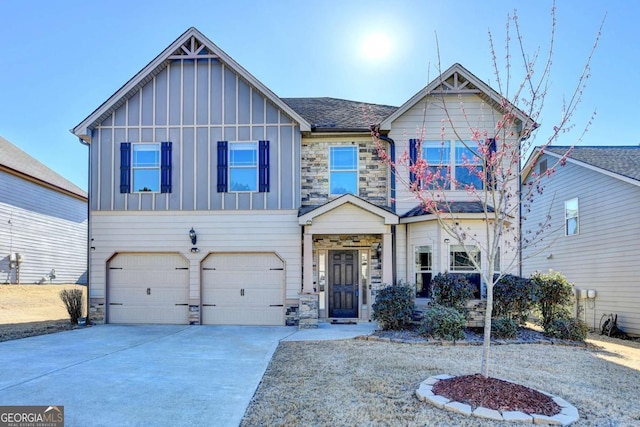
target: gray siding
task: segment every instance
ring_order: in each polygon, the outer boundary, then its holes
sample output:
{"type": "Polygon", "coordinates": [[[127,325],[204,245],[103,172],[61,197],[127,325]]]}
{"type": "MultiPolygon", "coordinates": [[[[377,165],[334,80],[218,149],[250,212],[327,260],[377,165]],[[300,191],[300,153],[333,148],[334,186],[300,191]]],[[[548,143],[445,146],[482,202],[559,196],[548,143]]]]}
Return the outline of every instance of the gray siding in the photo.
{"type": "MultiPolygon", "coordinates": [[[[550,269],[562,272],[577,288],[597,290],[597,299],[586,302],[586,313],[587,325],[598,328],[602,314],[617,313],[619,325],[628,333],[640,335],[640,281],[637,270],[640,248],[640,222],[636,216],[640,208],[640,187],[572,163],[567,163],[566,167],[558,167],[554,175],[548,180],[543,193],[534,200],[532,211],[523,222],[523,236],[527,237],[527,230],[535,231],[539,228],[536,224],[542,221],[549,211],[551,218],[551,228],[544,233],[543,240],[534,247],[524,247],[523,274],[528,275],[536,271],[546,272],[550,269]],[[577,197],[579,201],[579,235],[565,236],[564,225],[564,201],[577,197]]],[[[554,162],[554,158],[546,156],[550,167],[554,162]]]]}
{"type": "Polygon", "coordinates": [[[16,252],[23,254],[24,259],[20,272],[20,283],[37,283],[54,268],[56,273],[56,278],[52,283],[86,283],[87,253],[87,206],[85,202],[12,175],[0,171],[0,283],[16,283],[15,270],[9,270],[9,253],[16,252]]]}
{"type": "Polygon", "coordinates": [[[91,209],[100,211],[207,210],[234,210],[297,209],[300,201],[299,178],[300,134],[298,125],[238,75],[215,59],[175,60],[131,97],[110,116],[92,130],[91,159],[91,209]],[[264,139],[270,140],[270,193],[217,193],[217,142],[221,140],[234,141],[257,141],[264,139]],[[119,146],[121,142],[158,142],[173,141],[172,164],[172,194],[160,194],[120,193],[120,157],[119,146]]]}

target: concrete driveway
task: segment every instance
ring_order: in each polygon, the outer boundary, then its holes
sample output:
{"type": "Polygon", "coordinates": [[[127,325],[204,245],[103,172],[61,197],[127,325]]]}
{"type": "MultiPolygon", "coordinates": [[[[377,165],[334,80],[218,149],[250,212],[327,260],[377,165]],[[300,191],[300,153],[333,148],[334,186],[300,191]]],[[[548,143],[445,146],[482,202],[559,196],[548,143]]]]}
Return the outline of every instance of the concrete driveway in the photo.
{"type": "Polygon", "coordinates": [[[65,426],[238,426],[279,341],[297,332],[295,327],[248,327],[145,325],[130,326],[118,325],[102,325],[94,327],[0,343],[0,405],[64,405],[65,426]]]}

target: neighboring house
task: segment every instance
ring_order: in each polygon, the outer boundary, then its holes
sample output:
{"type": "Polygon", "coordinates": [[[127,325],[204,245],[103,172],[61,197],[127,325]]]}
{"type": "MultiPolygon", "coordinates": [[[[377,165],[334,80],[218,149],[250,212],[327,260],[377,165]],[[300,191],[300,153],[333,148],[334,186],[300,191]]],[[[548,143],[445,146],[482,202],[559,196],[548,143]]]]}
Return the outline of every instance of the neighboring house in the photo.
{"type": "MultiPolygon", "coordinates": [[[[473,112],[493,113],[499,104],[497,94],[457,63],[400,108],[328,98],[279,98],[196,29],[190,28],[71,131],[90,147],[90,298],[94,320],[115,323],[176,323],[281,325],[295,320],[301,300],[305,316],[307,296],[319,297],[319,319],[369,320],[376,290],[383,285],[401,281],[412,283],[449,268],[449,255],[459,248],[448,244],[433,217],[416,208],[417,202],[382,162],[371,136],[370,125],[377,126],[389,151],[398,158],[415,143],[415,126],[421,126],[427,93],[443,89],[456,109],[463,98],[473,112]]],[[[465,201],[464,191],[454,190],[465,226],[481,227],[476,205],[465,201]]],[[[455,137],[445,134],[452,169],[456,167],[455,137]]],[[[433,111],[434,134],[427,138],[440,138],[441,112],[433,111]]],[[[420,296],[428,296],[428,287],[421,285],[420,296]]]]}
{"type": "Polygon", "coordinates": [[[87,261],[87,194],[81,189],[4,139],[0,136],[0,284],[26,283],[86,283],[87,261]]]}
{"type": "Polygon", "coordinates": [[[538,223],[545,223],[549,214],[548,224],[538,244],[523,249],[523,274],[527,276],[535,272],[559,271],[582,292],[577,292],[580,309],[579,315],[593,328],[598,329],[603,315],[618,314],[618,327],[629,334],[640,335],[640,283],[635,269],[640,248],[640,222],[636,214],[640,211],[640,146],[595,146],[573,147],[549,146],[540,154],[539,148],[531,155],[526,166],[525,183],[531,178],[531,174],[551,174],[542,180],[544,192],[535,196],[531,211],[522,222],[522,231],[525,238],[539,229],[538,223]],[[565,166],[556,165],[568,153],[565,166]],[[594,290],[593,298],[589,298],[588,290],[594,290]]]}

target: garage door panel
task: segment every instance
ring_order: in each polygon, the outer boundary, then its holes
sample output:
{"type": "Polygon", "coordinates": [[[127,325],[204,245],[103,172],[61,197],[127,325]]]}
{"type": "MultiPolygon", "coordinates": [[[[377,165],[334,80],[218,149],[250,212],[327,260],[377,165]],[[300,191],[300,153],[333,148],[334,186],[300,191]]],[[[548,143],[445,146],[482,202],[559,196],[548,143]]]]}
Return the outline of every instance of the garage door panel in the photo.
{"type": "Polygon", "coordinates": [[[232,254],[212,254],[203,262],[202,277],[202,319],[204,324],[268,325],[284,325],[284,262],[273,253],[244,254],[240,253],[232,254]]]}
{"type": "Polygon", "coordinates": [[[119,254],[110,262],[108,299],[109,303],[108,312],[108,319],[110,323],[149,323],[172,324],[187,324],[189,320],[188,305],[189,300],[188,277],[188,261],[177,254],[119,254]]]}

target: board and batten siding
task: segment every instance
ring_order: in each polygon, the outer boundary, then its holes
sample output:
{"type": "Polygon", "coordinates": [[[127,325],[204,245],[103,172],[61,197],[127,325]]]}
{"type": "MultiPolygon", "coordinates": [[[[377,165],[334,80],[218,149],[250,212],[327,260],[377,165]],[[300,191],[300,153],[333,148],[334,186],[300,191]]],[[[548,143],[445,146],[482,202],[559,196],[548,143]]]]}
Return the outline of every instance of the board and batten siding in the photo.
{"type": "Polygon", "coordinates": [[[298,208],[300,199],[300,135],[299,126],[261,93],[216,59],[174,60],[130,97],[109,116],[91,130],[91,209],[95,211],[260,210],[298,208]],[[270,192],[217,193],[217,141],[231,141],[270,141],[270,153],[269,166],[270,192]],[[172,193],[120,193],[120,156],[119,147],[121,142],[157,142],[172,141],[172,193]]]}
{"type": "MultiPolygon", "coordinates": [[[[535,232],[548,213],[551,215],[550,228],[544,232],[542,241],[534,246],[525,247],[523,251],[523,274],[527,276],[535,272],[560,271],[577,289],[594,289],[598,292],[595,300],[586,301],[586,321],[589,326],[598,329],[602,314],[618,313],[618,323],[623,331],[640,336],[640,281],[638,273],[640,224],[637,214],[640,210],[640,185],[635,185],[597,171],[568,162],[564,167],[558,166],[552,177],[545,181],[545,188],[542,195],[536,195],[531,212],[522,223],[524,238],[529,235],[528,231],[535,232]],[[564,202],[573,198],[579,198],[579,235],[565,236],[564,215],[564,202]]],[[[545,155],[550,166],[556,162],[555,158],[545,155]]]]}
{"type": "MultiPolygon", "coordinates": [[[[20,283],[42,283],[44,278],[54,269],[56,278],[51,283],[86,283],[87,257],[87,202],[5,172],[0,171],[0,283],[16,283],[15,270],[9,269],[9,254],[17,252],[23,254],[24,260],[20,269],[20,283]]],[[[45,281],[49,283],[48,276],[45,281]]]]}
{"type": "MultiPolygon", "coordinates": [[[[443,109],[441,100],[435,96],[427,103],[425,98],[416,104],[402,115],[393,121],[389,137],[395,141],[396,159],[401,159],[404,153],[409,153],[409,140],[413,139],[454,141],[458,139],[454,133],[451,125],[445,125],[449,119],[443,109]]],[[[499,111],[495,110],[476,95],[451,95],[445,102],[454,127],[462,138],[470,139],[470,125],[491,131],[495,128],[495,122],[503,116],[499,111]]],[[[418,201],[405,184],[398,180],[396,187],[396,211],[400,216],[418,205],[418,201]]],[[[477,200],[477,197],[469,196],[465,190],[460,191],[448,191],[450,200],[462,201],[467,200],[477,200]]],[[[399,166],[398,171],[407,183],[409,182],[409,172],[405,166],[399,166]]]]}
{"type": "Polygon", "coordinates": [[[258,212],[253,211],[139,212],[93,212],[91,227],[92,238],[91,265],[92,277],[91,298],[106,298],[106,275],[108,271],[108,261],[116,253],[179,253],[189,261],[190,300],[199,303],[200,296],[200,263],[210,253],[276,253],[285,263],[286,299],[297,299],[301,288],[301,241],[300,228],[297,222],[297,210],[281,211],[271,211],[258,212]],[[197,243],[192,245],[188,234],[192,226],[197,234],[197,243]],[[198,247],[198,253],[191,252],[191,247],[198,247]]]}

